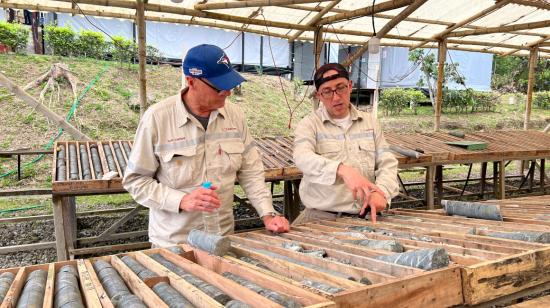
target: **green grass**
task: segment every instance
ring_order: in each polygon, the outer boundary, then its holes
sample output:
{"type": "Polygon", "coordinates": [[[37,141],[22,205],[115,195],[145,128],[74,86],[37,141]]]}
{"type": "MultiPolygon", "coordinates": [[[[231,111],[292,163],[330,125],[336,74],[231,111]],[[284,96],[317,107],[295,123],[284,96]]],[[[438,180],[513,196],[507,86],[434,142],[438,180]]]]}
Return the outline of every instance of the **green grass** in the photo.
{"type": "Polygon", "coordinates": [[[120,207],[127,206],[134,201],[133,200],[130,195],[125,193],[125,194],[100,195],[86,196],[80,196],[76,198],[77,204],[82,205],[94,206],[101,205],[109,205],[115,207],[120,207]]]}

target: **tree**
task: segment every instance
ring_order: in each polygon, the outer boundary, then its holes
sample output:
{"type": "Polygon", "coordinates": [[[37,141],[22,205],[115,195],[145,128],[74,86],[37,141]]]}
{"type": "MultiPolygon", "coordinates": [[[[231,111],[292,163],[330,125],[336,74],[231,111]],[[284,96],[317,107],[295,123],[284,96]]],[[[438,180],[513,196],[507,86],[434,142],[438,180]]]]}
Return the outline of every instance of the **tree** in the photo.
{"type": "MultiPolygon", "coordinates": [[[[435,54],[423,49],[417,49],[409,52],[409,60],[420,66],[420,70],[422,75],[417,84],[420,87],[428,87],[429,95],[433,108],[435,105],[436,88],[435,84],[437,81],[437,63],[435,54]]],[[[458,63],[446,63],[444,73],[443,87],[446,88],[446,83],[450,80],[458,84],[465,86],[465,78],[457,72],[458,63]]]]}
{"type": "MultiPolygon", "coordinates": [[[[528,57],[506,56],[508,57],[496,56],[494,59],[494,73],[492,77],[492,85],[495,90],[506,92],[526,92],[528,81],[528,57]]],[[[535,91],[546,91],[550,90],[550,59],[541,59],[538,60],[536,71],[534,87],[535,91]]]]}

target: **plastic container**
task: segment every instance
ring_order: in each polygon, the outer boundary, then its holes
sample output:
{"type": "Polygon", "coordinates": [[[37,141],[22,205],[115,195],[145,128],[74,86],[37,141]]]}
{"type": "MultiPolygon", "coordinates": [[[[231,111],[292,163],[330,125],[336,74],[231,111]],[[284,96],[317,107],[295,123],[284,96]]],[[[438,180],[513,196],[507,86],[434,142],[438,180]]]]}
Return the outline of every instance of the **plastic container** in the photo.
{"type": "MultiPolygon", "coordinates": [[[[219,235],[221,234],[221,231],[219,221],[219,215],[218,210],[216,210],[212,212],[202,212],[203,223],[204,227],[204,231],[207,233],[219,235]]],[[[206,182],[202,184],[202,187],[206,189],[211,189],[212,183],[210,182],[206,182]]]]}

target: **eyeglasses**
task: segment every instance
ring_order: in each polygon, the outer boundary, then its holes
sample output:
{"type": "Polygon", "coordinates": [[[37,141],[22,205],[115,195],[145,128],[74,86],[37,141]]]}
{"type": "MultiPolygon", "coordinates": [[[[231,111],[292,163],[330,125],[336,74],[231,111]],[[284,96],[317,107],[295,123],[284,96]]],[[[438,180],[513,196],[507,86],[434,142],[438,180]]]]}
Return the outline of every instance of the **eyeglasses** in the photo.
{"type": "Polygon", "coordinates": [[[219,94],[224,91],[225,91],[227,90],[222,90],[217,88],[213,85],[208,82],[202,78],[199,78],[200,80],[212,89],[218,93],[216,94],[219,94]]]}
{"type": "Polygon", "coordinates": [[[346,85],[338,85],[334,90],[327,88],[325,88],[318,92],[322,98],[326,99],[330,99],[333,98],[334,94],[335,93],[339,95],[342,95],[348,88],[348,86],[346,85]]]}

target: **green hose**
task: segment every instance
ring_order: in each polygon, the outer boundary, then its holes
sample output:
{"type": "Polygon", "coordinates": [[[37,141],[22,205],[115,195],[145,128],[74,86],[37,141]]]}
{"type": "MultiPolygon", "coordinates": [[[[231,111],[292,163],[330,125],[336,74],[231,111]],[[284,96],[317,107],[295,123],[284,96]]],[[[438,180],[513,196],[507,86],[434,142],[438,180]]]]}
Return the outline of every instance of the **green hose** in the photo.
{"type": "Polygon", "coordinates": [[[10,213],[18,211],[22,211],[39,208],[43,208],[46,206],[44,205],[35,205],[33,206],[23,207],[10,209],[0,210],[0,215],[7,213],[10,213]]]}
{"type": "MultiPolygon", "coordinates": [[[[80,95],[74,102],[66,117],[66,121],[69,122],[73,117],[77,107],[80,102],[87,93],[92,87],[102,76],[106,71],[109,66],[109,62],[106,62],[103,67],[100,73],[88,84],[84,90],[80,95]]],[[[51,139],[43,148],[47,150],[52,148],[56,140],[61,136],[63,132],[63,128],[59,128],[57,135],[51,139]]],[[[33,165],[45,157],[45,154],[41,154],[35,158],[30,162],[23,165],[23,168],[33,165]]],[[[16,173],[17,171],[17,167],[3,174],[0,174],[0,179],[16,173]]]]}

